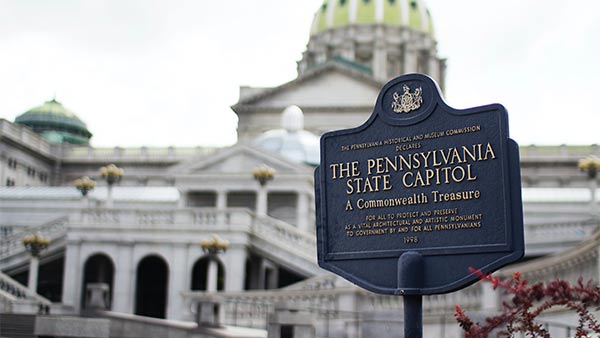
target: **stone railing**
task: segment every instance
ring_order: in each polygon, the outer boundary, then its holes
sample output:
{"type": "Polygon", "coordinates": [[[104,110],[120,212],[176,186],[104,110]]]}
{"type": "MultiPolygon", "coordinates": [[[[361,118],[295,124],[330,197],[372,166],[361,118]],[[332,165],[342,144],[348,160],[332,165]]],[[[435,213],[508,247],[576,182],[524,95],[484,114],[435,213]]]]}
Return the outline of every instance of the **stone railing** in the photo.
{"type": "Polygon", "coordinates": [[[22,241],[25,236],[37,233],[51,240],[51,242],[59,238],[64,237],[67,231],[66,226],[67,217],[63,216],[47,223],[33,227],[15,227],[10,231],[10,235],[4,236],[0,238],[0,259],[2,259],[9,256],[16,255],[25,251],[22,241]]]}
{"type": "MultiPolygon", "coordinates": [[[[339,301],[341,296],[360,293],[359,289],[353,289],[343,290],[337,289],[335,290],[317,291],[309,292],[301,290],[267,290],[223,293],[218,295],[224,299],[222,303],[224,316],[222,319],[223,324],[261,329],[265,329],[267,324],[268,315],[274,312],[275,308],[281,308],[300,309],[320,315],[331,315],[337,312],[352,312],[340,309],[339,301]]],[[[206,293],[202,292],[195,292],[191,291],[183,294],[188,309],[192,309],[199,299],[205,299],[206,293]]],[[[193,318],[194,314],[190,312],[189,317],[193,318]]]]}
{"type": "Polygon", "coordinates": [[[223,232],[232,231],[239,231],[248,233],[254,241],[258,241],[257,247],[266,248],[267,251],[285,255],[293,261],[292,266],[302,266],[305,271],[311,272],[316,269],[316,239],[314,234],[305,233],[292,225],[276,219],[264,216],[257,216],[246,208],[230,208],[221,210],[214,208],[197,208],[152,210],[112,209],[90,208],[70,215],[69,225],[75,228],[94,228],[98,225],[138,231],[144,229],[158,229],[199,231],[198,230],[223,232]]]}
{"type": "Polygon", "coordinates": [[[521,264],[517,264],[503,270],[497,274],[501,277],[510,278],[515,271],[521,273],[525,279],[529,280],[531,283],[540,281],[545,282],[558,278],[574,283],[581,277],[586,283],[589,280],[598,281],[599,271],[599,259],[600,229],[598,229],[587,236],[587,239],[583,241],[577,246],[557,254],[526,262],[521,264]]]}
{"type": "Polygon", "coordinates": [[[598,221],[589,220],[587,221],[564,222],[556,223],[548,223],[526,224],[525,228],[525,232],[527,244],[537,244],[544,243],[550,245],[557,242],[579,242],[587,238],[598,226],[598,221]]]}
{"type": "Polygon", "coordinates": [[[39,311],[44,308],[48,308],[52,303],[47,299],[38,295],[0,271],[0,312],[11,312],[16,309],[29,308],[34,311],[39,311]]]}
{"type": "Polygon", "coordinates": [[[546,146],[527,145],[529,146],[520,146],[520,157],[525,160],[529,159],[552,158],[572,159],[576,160],[591,155],[600,155],[600,150],[597,144],[590,145],[574,146],[568,145],[546,146]]]}
{"type": "Polygon", "coordinates": [[[119,147],[109,148],[77,147],[70,147],[64,149],[63,157],[65,161],[89,161],[110,160],[111,162],[128,161],[173,161],[193,157],[206,156],[212,154],[220,148],[212,147],[184,147],[180,148],[172,147],[148,147],[126,148],[119,147]]]}
{"type": "Polygon", "coordinates": [[[283,249],[294,252],[298,256],[309,260],[316,263],[316,238],[314,234],[307,233],[287,223],[273,218],[256,216],[253,220],[252,231],[254,235],[283,249]]]}
{"type": "Polygon", "coordinates": [[[0,136],[11,138],[17,142],[37,151],[46,156],[53,157],[56,155],[52,152],[52,147],[49,142],[46,141],[30,129],[26,127],[13,124],[3,119],[0,119],[0,136]]]}
{"type": "Polygon", "coordinates": [[[89,208],[81,210],[81,212],[71,215],[70,223],[86,225],[86,224],[111,225],[116,226],[121,225],[125,226],[129,225],[133,225],[137,227],[168,226],[170,229],[174,225],[185,227],[190,227],[205,226],[211,228],[232,225],[244,225],[249,228],[251,224],[252,215],[248,210],[231,208],[231,209],[220,210],[213,208],[168,209],[162,210],[145,210],[89,208]]]}
{"type": "MultiPolygon", "coordinates": [[[[249,327],[262,329],[266,328],[268,315],[278,309],[302,310],[313,313],[317,319],[336,320],[349,320],[354,321],[366,312],[392,310],[401,310],[403,306],[403,297],[388,295],[380,295],[365,291],[354,286],[320,289],[287,288],[276,290],[268,290],[221,293],[217,295],[223,299],[224,314],[223,323],[229,325],[249,327]],[[354,304],[353,308],[347,308],[346,304],[354,304]]],[[[479,283],[456,292],[442,295],[424,296],[423,301],[423,315],[429,315],[452,314],[456,304],[460,304],[464,309],[472,310],[481,309],[482,290],[479,283]]],[[[183,294],[188,309],[193,309],[195,304],[200,300],[206,298],[206,293],[189,291],[183,294]]],[[[189,312],[188,317],[193,318],[194,314],[189,312]]]]}

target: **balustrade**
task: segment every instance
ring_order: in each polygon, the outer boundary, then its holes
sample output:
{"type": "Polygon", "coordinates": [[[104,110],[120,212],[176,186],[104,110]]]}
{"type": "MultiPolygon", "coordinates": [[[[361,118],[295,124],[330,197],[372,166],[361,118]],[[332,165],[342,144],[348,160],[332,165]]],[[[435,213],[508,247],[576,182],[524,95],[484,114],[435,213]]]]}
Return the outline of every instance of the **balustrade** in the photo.
{"type": "MultiPolygon", "coordinates": [[[[225,292],[218,295],[224,299],[223,305],[225,311],[224,324],[249,327],[261,329],[266,328],[268,315],[280,307],[292,310],[300,309],[314,314],[316,319],[356,321],[363,312],[373,311],[399,310],[403,308],[402,298],[398,296],[373,294],[353,286],[344,288],[333,289],[328,286],[324,289],[312,289],[308,288],[271,290],[267,291],[225,292]],[[355,297],[355,308],[343,308],[344,301],[349,297],[355,297]]],[[[424,314],[429,315],[452,314],[457,303],[466,309],[480,309],[482,291],[479,283],[462,290],[448,294],[428,296],[424,296],[424,314]]],[[[203,297],[204,292],[188,292],[183,294],[189,309],[193,308],[192,304],[203,297]]],[[[314,279],[322,279],[321,276],[314,279]]]]}
{"type": "Polygon", "coordinates": [[[50,239],[52,241],[65,236],[67,230],[65,225],[66,221],[66,217],[60,217],[60,218],[36,227],[14,227],[12,230],[10,235],[0,238],[0,259],[25,252],[25,248],[23,245],[22,241],[24,237],[33,233],[38,233],[46,238],[50,239]]]}
{"type": "Polygon", "coordinates": [[[528,224],[525,231],[528,244],[539,243],[546,243],[551,246],[554,243],[559,242],[563,243],[567,241],[580,241],[593,232],[597,225],[598,224],[594,222],[590,221],[572,222],[550,223],[528,224]]]}
{"type": "Polygon", "coordinates": [[[255,217],[253,225],[253,232],[256,236],[261,237],[265,240],[288,250],[295,252],[300,256],[305,257],[312,257],[311,261],[314,261],[316,256],[316,238],[313,234],[309,234],[289,224],[272,218],[262,216],[260,217],[255,217]]]}
{"type": "Polygon", "coordinates": [[[32,302],[36,303],[38,307],[47,307],[51,305],[51,302],[47,299],[38,295],[0,271],[0,313],[3,308],[7,312],[11,311],[13,304],[20,302],[32,302]]]}

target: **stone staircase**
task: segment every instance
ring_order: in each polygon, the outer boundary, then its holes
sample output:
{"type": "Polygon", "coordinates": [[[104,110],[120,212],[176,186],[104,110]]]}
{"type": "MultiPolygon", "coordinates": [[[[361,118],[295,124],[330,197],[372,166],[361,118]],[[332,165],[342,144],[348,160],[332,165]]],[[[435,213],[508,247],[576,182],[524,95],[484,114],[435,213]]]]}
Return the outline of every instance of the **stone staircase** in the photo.
{"type": "Polygon", "coordinates": [[[12,266],[18,265],[27,264],[30,258],[29,254],[26,250],[22,242],[24,237],[36,233],[50,239],[51,243],[47,251],[52,251],[63,248],[67,231],[66,225],[68,221],[67,216],[60,216],[38,226],[30,226],[26,227],[22,226],[8,227],[4,226],[3,229],[10,229],[9,234],[0,237],[0,271],[12,266]]]}
{"type": "Polygon", "coordinates": [[[0,313],[44,313],[48,312],[51,302],[47,299],[31,291],[27,288],[4,273],[0,272],[0,313]]]}
{"type": "Polygon", "coordinates": [[[316,236],[311,233],[306,233],[287,223],[270,217],[261,216],[254,216],[251,230],[253,250],[281,265],[289,267],[301,271],[306,274],[313,275],[321,274],[323,271],[318,267],[316,259],[317,255],[316,242],[316,236]]]}
{"type": "Polygon", "coordinates": [[[36,315],[28,314],[18,314],[0,313],[0,337],[21,338],[34,338],[38,337],[34,333],[36,315]]]}

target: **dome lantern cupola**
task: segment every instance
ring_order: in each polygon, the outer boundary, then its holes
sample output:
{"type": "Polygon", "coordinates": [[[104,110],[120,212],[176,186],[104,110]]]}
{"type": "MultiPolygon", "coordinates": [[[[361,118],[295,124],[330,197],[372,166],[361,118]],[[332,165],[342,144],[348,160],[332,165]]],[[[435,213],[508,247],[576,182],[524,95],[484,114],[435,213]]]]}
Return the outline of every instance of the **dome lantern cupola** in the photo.
{"type": "Polygon", "coordinates": [[[342,59],[347,62],[368,67],[373,77],[382,82],[403,74],[416,72],[427,74],[434,78],[443,89],[445,62],[437,56],[437,42],[435,41],[433,23],[430,13],[423,0],[325,0],[315,14],[311,28],[309,42],[301,60],[298,64],[299,75],[329,61],[342,59]]]}
{"type": "Polygon", "coordinates": [[[82,145],[87,145],[92,135],[84,122],[80,120],[77,116],[55,99],[46,102],[43,105],[33,108],[22,114],[15,119],[16,124],[27,126],[50,142],[55,143],[68,143],[82,145]]]}
{"type": "Polygon", "coordinates": [[[433,36],[433,26],[429,11],[422,0],[325,0],[320,9],[316,12],[311,29],[311,35],[316,35],[328,29],[355,24],[361,25],[374,24],[380,24],[407,28],[433,36]]]}
{"type": "Polygon", "coordinates": [[[281,121],[281,129],[272,130],[265,132],[254,141],[256,145],[264,149],[278,154],[290,160],[298,163],[302,163],[314,166],[318,165],[320,161],[320,140],[318,136],[303,129],[304,121],[303,111],[297,106],[293,105],[288,107],[283,111],[281,121]]]}

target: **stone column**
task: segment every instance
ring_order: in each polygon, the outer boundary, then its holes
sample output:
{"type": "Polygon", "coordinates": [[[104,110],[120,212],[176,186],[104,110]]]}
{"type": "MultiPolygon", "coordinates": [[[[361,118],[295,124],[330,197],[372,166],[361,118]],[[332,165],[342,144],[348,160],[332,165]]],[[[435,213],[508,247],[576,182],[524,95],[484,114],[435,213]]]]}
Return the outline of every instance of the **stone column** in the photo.
{"type": "Polygon", "coordinates": [[[107,192],[106,207],[109,208],[113,208],[114,205],[113,200],[113,186],[112,184],[108,184],[107,188],[107,192]]]}
{"type": "Polygon", "coordinates": [[[374,44],[373,53],[373,75],[376,79],[381,80],[387,80],[387,51],[385,46],[382,41],[376,40],[374,44]]]}
{"type": "Polygon", "coordinates": [[[412,48],[409,44],[406,44],[404,50],[404,73],[413,73],[417,71],[417,51],[412,48]]]}
{"type": "Polygon", "coordinates": [[[309,196],[304,192],[297,192],[297,227],[301,230],[308,232],[309,230],[309,211],[310,207],[309,202],[309,196]]]}
{"type": "Polygon", "coordinates": [[[217,292],[218,269],[218,263],[216,259],[217,258],[211,257],[209,259],[207,271],[207,280],[206,285],[207,283],[207,292],[217,292]]]}
{"type": "Polygon", "coordinates": [[[246,270],[245,272],[247,255],[245,246],[239,245],[231,246],[223,256],[225,263],[225,291],[230,291],[235,292],[244,290],[244,284],[246,276],[246,270]]]}
{"type": "Polygon", "coordinates": [[[596,194],[598,186],[597,180],[596,176],[590,180],[591,198],[591,207],[590,212],[591,210],[592,217],[594,220],[598,220],[598,211],[596,198],[596,194]]]}
{"type": "Polygon", "coordinates": [[[491,283],[478,283],[481,285],[482,289],[481,306],[484,311],[494,312],[500,308],[500,298],[497,290],[494,290],[491,283]]]}
{"type": "Polygon", "coordinates": [[[315,65],[318,65],[326,62],[327,58],[327,55],[326,50],[324,46],[320,46],[316,48],[315,49],[315,65]]]}
{"type": "Polygon", "coordinates": [[[227,191],[221,190],[217,191],[216,207],[218,211],[217,218],[218,225],[220,225],[224,224],[226,219],[225,214],[224,212],[227,207],[227,191]]]}
{"type": "Polygon", "coordinates": [[[263,258],[261,264],[259,279],[259,288],[264,290],[268,289],[272,289],[277,287],[278,275],[277,266],[268,260],[263,258]],[[272,272],[270,276],[266,275],[267,270],[271,270],[272,272]]]}
{"type": "Polygon", "coordinates": [[[217,191],[217,196],[216,205],[217,209],[222,210],[226,208],[227,208],[227,191],[222,190],[218,190],[220,191],[217,191]]]}
{"type": "Polygon", "coordinates": [[[257,192],[257,197],[256,214],[259,216],[266,216],[268,208],[267,203],[267,191],[265,187],[261,186],[257,192]]]}
{"type": "Polygon", "coordinates": [[[83,267],[81,263],[81,243],[77,242],[78,243],[68,243],[65,254],[63,279],[62,300],[62,304],[73,306],[75,311],[79,311],[81,303],[81,285],[83,281],[81,274],[83,267]]]}
{"type": "Polygon", "coordinates": [[[354,41],[350,39],[344,41],[341,47],[341,51],[340,55],[345,59],[347,60],[354,61],[355,59],[355,50],[354,41]]]}
{"type": "MultiPolygon", "coordinates": [[[[439,63],[435,55],[435,53],[430,53],[428,69],[428,73],[432,78],[436,80],[436,82],[440,82],[441,81],[440,76],[440,68],[439,63]]],[[[442,86],[441,82],[439,85],[442,86]]]]}
{"type": "Polygon", "coordinates": [[[179,193],[180,196],[178,202],[178,208],[183,208],[187,207],[187,197],[188,191],[184,190],[180,190],[179,193]]]}
{"type": "Polygon", "coordinates": [[[184,311],[182,311],[184,304],[181,292],[189,290],[188,281],[191,275],[187,268],[188,264],[187,257],[187,251],[185,245],[178,245],[173,248],[172,253],[169,258],[168,267],[169,265],[168,289],[167,290],[168,294],[167,311],[166,310],[167,319],[182,320],[184,315],[184,311]]]}
{"type": "Polygon", "coordinates": [[[5,185],[7,177],[6,172],[8,168],[8,159],[5,157],[0,157],[0,184],[5,185]]]}
{"type": "Polygon", "coordinates": [[[388,76],[387,75],[387,50],[385,38],[384,33],[382,27],[378,27],[375,32],[373,51],[372,67],[373,71],[373,76],[377,79],[386,81],[388,76]]]}
{"type": "Polygon", "coordinates": [[[114,276],[114,283],[112,292],[113,296],[112,305],[112,310],[125,313],[133,313],[134,309],[134,301],[135,295],[133,291],[133,281],[135,273],[135,270],[132,265],[133,263],[133,243],[120,243],[117,248],[117,258],[114,276]]]}
{"type": "Polygon", "coordinates": [[[596,280],[600,280],[600,246],[598,246],[596,250],[597,250],[597,273],[595,281],[596,280]]]}
{"type": "Polygon", "coordinates": [[[39,258],[35,256],[31,256],[30,261],[29,269],[28,282],[28,289],[34,293],[37,293],[38,271],[39,273],[39,258]]]}

